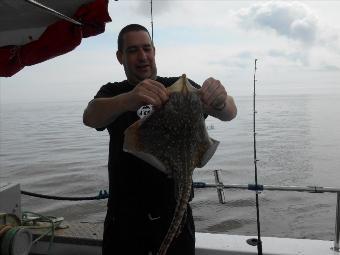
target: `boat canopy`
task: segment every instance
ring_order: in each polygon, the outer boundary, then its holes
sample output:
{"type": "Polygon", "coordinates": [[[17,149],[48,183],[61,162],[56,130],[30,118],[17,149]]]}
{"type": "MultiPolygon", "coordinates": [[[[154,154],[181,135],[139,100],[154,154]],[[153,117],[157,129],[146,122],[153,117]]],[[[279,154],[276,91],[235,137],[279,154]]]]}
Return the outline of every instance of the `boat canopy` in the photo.
{"type": "Polygon", "coordinates": [[[76,48],[81,42],[83,38],[97,35],[104,32],[106,23],[111,21],[108,11],[108,0],[45,0],[41,3],[34,0],[0,0],[0,77],[11,77],[25,67],[36,64],[69,52],[76,48]]]}

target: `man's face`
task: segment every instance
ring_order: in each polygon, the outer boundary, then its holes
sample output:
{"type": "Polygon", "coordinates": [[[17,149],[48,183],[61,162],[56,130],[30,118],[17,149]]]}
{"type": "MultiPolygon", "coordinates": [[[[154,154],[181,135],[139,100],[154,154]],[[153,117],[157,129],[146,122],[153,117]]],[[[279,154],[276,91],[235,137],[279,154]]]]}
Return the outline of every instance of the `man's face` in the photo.
{"type": "Polygon", "coordinates": [[[119,62],[123,65],[128,81],[134,85],[135,85],[147,78],[154,79],[156,78],[157,70],[155,62],[155,50],[153,46],[150,38],[147,32],[143,31],[131,31],[123,35],[123,44],[122,51],[117,51],[117,58],[119,62]]]}

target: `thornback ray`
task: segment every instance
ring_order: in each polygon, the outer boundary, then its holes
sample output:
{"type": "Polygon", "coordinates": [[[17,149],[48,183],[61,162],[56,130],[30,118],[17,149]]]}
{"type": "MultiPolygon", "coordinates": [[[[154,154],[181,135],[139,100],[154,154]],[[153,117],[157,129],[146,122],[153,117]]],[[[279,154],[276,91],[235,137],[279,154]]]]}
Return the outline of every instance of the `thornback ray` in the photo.
{"type": "Polygon", "coordinates": [[[197,167],[203,167],[211,158],[214,154],[218,146],[219,142],[209,137],[206,127],[202,104],[199,96],[198,89],[192,86],[186,76],[182,75],[174,84],[167,88],[170,93],[169,99],[161,108],[157,109],[146,117],[136,122],[126,129],[123,149],[148,163],[161,171],[174,180],[174,192],[176,201],[176,205],[172,221],[160,247],[158,254],[164,255],[172,242],[180,234],[181,226],[185,222],[187,205],[190,198],[192,183],[192,176],[193,170],[197,167]]]}
{"type": "MultiPolygon", "coordinates": [[[[128,152],[145,161],[156,168],[167,174],[171,177],[171,171],[165,167],[164,163],[155,155],[157,154],[150,153],[150,149],[147,149],[147,145],[142,143],[143,138],[141,136],[140,128],[145,129],[145,127],[141,127],[144,122],[150,122],[149,118],[153,115],[152,114],[142,119],[137,121],[128,128],[126,128],[123,148],[124,152],[128,152]]],[[[201,153],[199,158],[195,167],[201,168],[209,161],[214,154],[220,142],[210,137],[209,138],[206,128],[199,131],[203,134],[202,140],[205,140],[204,153],[201,153]]],[[[168,88],[166,89],[171,93],[180,93],[184,95],[188,93],[198,93],[198,89],[192,86],[184,73],[184,75],[168,88]]],[[[175,127],[178,123],[171,123],[172,119],[175,122],[181,113],[181,111],[177,112],[172,112],[172,116],[168,115],[170,110],[167,110],[167,118],[165,126],[169,124],[175,127]]],[[[171,143],[168,142],[168,134],[166,137],[157,137],[162,139],[156,142],[163,143],[166,147],[171,148],[171,143]]],[[[152,135],[147,135],[156,139],[155,131],[158,135],[161,130],[147,130],[152,135]]],[[[164,113],[164,106],[163,108],[156,110],[156,112],[163,111],[164,113]]],[[[169,130],[168,126],[162,133],[164,133],[169,130]]],[[[204,122],[204,118],[199,121],[204,122]]],[[[200,123],[200,127],[202,128],[202,123],[200,123]]],[[[157,126],[161,126],[160,122],[157,126]]],[[[195,126],[195,123],[190,124],[195,126]]],[[[182,108],[178,106],[179,110],[182,108]]]]}

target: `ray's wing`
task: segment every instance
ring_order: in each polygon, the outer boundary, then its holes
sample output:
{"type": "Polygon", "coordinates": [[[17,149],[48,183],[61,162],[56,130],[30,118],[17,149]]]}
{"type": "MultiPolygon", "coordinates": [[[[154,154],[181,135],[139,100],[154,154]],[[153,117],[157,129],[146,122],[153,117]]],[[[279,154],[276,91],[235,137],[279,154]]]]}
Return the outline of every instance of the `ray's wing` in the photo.
{"type": "Polygon", "coordinates": [[[140,142],[139,129],[139,128],[142,124],[147,118],[148,117],[145,118],[137,121],[125,130],[124,134],[125,134],[123,149],[126,152],[130,153],[135,156],[145,161],[154,167],[160,170],[166,174],[169,175],[171,174],[165,167],[163,163],[153,155],[145,151],[144,145],[140,142]]]}

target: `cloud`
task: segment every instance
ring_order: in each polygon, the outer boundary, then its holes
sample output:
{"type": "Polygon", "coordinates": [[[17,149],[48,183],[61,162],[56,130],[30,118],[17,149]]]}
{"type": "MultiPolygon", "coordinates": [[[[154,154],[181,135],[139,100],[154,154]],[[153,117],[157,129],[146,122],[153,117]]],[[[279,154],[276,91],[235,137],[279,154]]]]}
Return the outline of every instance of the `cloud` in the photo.
{"type": "Polygon", "coordinates": [[[340,39],[339,30],[329,26],[337,23],[326,24],[324,16],[320,16],[320,12],[317,8],[315,12],[306,3],[286,1],[272,1],[268,2],[257,3],[249,7],[240,9],[234,14],[240,27],[248,31],[252,30],[256,32],[257,38],[264,38],[268,42],[261,41],[267,46],[266,55],[276,61],[287,61],[297,66],[311,67],[331,71],[337,71],[336,67],[340,64],[337,59],[340,53],[340,39]],[[284,38],[289,40],[281,40],[284,38]],[[271,49],[268,49],[269,44],[271,49]]]}
{"type": "Polygon", "coordinates": [[[325,64],[323,65],[321,70],[324,71],[340,71],[340,67],[339,67],[335,65],[327,64],[325,64]]]}
{"type": "Polygon", "coordinates": [[[274,49],[272,49],[268,51],[268,55],[271,57],[276,58],[281,58],[286,59],[293,62],[297,63],[301,63],[305,65],[308,65],[309,63],[309,59],[305,51],[289,51],[274,49]]]}
{"type": "Polygon", "coordinates": [[[214,66],[214,68],[220,67],[223,69],[228,70],[229,75],[234,72],[244,71],[245,70],[249,70],[249,66],[252,65],[259,52],[256,50],[249,50],[235,49],[235,53],[225,56],[220,56],[219,58],[215,59],[209,60],[208,64],[214,66]]]}
{"type": "Polygon", "coordinates": [[[319,21],[316,15],[304,4],[295,2],[267,2],[256,4],[248,8],[241,9],[236,15],[241,26],[246,29],[269,29],[281,36],[307,44],[313,44],[316,40],[317,34],[319,27],[319,21]]]}
{"type": "Polygon", "coordinates": [[[326,28],[322,29],[320,39],[319,41],[320,45],[321,45],[334,51],[335,53],[340,54],[340,35],[336,33],[334,33],[333,29],[332,29],[329,27],[324,27],[326,28]]]}

